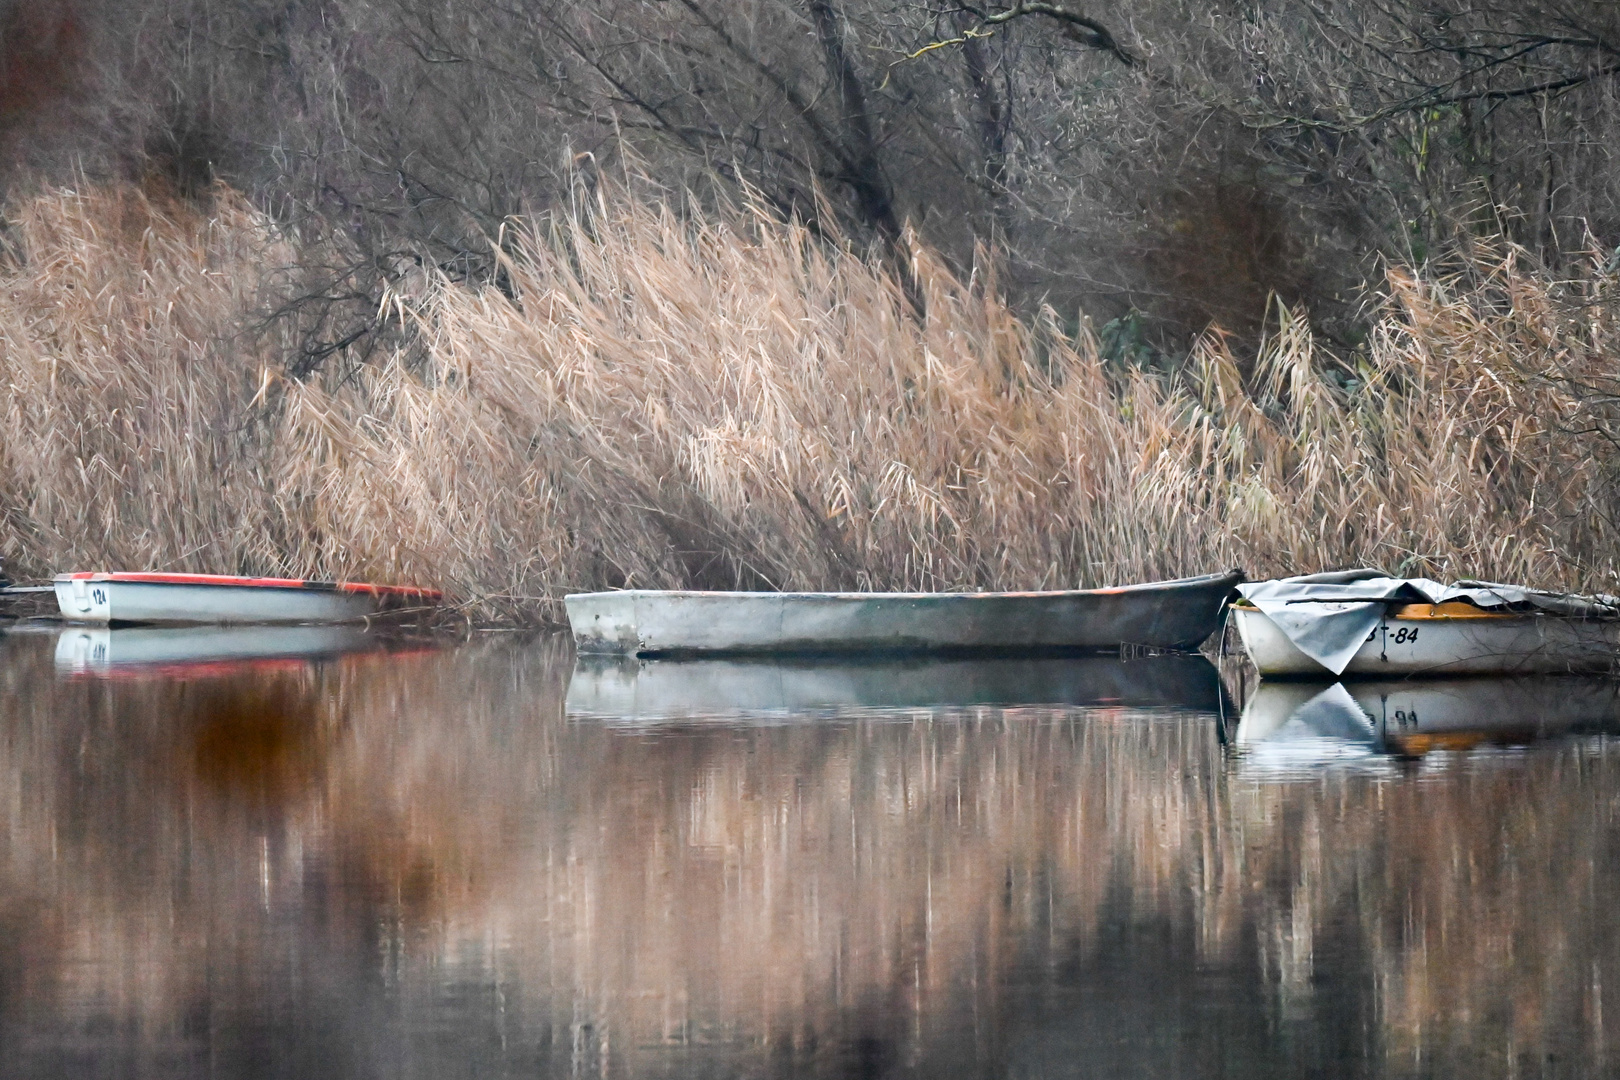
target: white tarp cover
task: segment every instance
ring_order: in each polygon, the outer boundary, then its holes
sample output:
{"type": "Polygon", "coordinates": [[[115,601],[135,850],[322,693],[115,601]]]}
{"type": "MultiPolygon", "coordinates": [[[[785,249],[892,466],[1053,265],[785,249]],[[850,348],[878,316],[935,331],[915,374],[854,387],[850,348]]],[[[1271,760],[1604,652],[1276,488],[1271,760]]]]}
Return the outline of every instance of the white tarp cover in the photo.
{"type": "Polygon", "coordinates": [[[1545,592],[1512,585],[1466,580],[1448,586],[1427,578],[1392,578],[1377,570],[1363,569],[1248,583],[1237,586],[1238,592],[1272,621],[1300,650],[1336,675],[1341,674],[1392,603],[1442,603],[1463,600],[1484,609],[1538,611],[1576,617],[1613,617],[1620,614],[1620,598],[1605,596],[1590,597],[1545,592]]]}

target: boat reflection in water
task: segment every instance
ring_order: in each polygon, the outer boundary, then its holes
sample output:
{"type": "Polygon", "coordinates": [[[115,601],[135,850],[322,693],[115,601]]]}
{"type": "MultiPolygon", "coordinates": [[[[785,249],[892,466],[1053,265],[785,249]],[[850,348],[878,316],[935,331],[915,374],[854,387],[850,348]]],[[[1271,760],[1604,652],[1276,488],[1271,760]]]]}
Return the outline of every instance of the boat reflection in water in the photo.
{"type": "Polygon", "coordinates": [[[398,649],[402,641],[353,625],[258,625],[254,626],[203,626],[144,628],[73,627],[62,631],[56,640],[55,663],[58,673],[84,677],[195,676],[239,674],[262,667],[293,667],[346,654],[398,649]]]}
{"type": "Polygon", "coordinates": [[[583,655],[576,664],[567,691],[567,712],[624,724],[778,713],[804,719],[843,709],[910,709],[948,706],[1091,705],[1139,708],[1170,707],[1215,710],[1221,691],[1217,670],[1200,656],[1173,655],[1126,661],[1110,658],[946,659],[799,662],[764,660],[635,660],[583,655]]]}
{"type": "MultiPolygon", "coordinates": [[[[1214,688],[1193,660],[973,665],[637,665],[577,673],[575,706],[593,679],[632,690],[639,710],[709,708],[693,681],[739,672],[776,690],[750,703],[820,702],[804,713],[758,712],[731,723],[584,720],[563,707],[575,657],[564,640],[483,634],[458,647],[241,661],[233,678],[62,676],[52,636],[0,633],[0,1078],[22,1076],[773,1078],[930,1077],[1549,1076],[1612,1076],[1620,1065],[1620,943],[1611,899],[1620,889],[1620,740],[1546,740],[1524,754],[1433,755],[1422,771],[1333,769],[1251,783],[1220,741],[1213,694],[1202,708],[1159,707],[1214,688]],[[881,705],[1067,696],[1095,704],[894,708],[881,705]],[[676,675],[684,695],[651,693],[676,675]]],[[[1253,710],[1242,733],[1258,751],[1321,686],[1259,723],[1253,710]]],[[[1357,704],[1359,739],[1378,748],[1372,714],[1357,704]]],[[[126,639],[114,631],[103,659],[116,662],[126,639]]],[[[1558,700],[1583,684],[1555,680],[1558,700]]]]}
{"type": "Polygon", "coordinates": [[[1235,740],[1247,763],[1262,769],[1379,758],[1385,755],[1420,756],[1434,750],[1465,750],[1481,745],[1522,745],[1552,736],[1620,731],[1620,681],[1562,675],[1515,678],[1466,678],[1443,680],[1400,680],[1339,683],[1261,683],[1243,709],[1235,740]]]}

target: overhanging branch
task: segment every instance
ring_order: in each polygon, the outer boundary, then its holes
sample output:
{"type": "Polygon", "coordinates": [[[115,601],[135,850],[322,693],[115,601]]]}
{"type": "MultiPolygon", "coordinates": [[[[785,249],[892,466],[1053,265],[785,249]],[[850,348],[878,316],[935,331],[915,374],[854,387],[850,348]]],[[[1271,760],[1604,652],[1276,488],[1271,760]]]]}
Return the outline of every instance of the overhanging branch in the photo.
{"type": "Polygon", "coordinates": [[[955,10],[970,14],[979,20],[979,26],[964,29],[960,35],[931,42],[891,63],[881,88],[887,87],[894,68],[938,50],[993,36],[999,28],[1017,19],[1032,16],[1043,16],[1063,24],[1065,37],[1088,47],[1109,53],[1126,66],[1134,66],[1139,62],[1135,56],[1119,44],[1105,25],[1081,13],[1057,4],[1033,0],[994,12],[986,12],[966,5],[955,10]]]}
{"type": "Polygon", "coordinates": [[[1269,123],[1250,125],[1262,128],[1293,126],[1330,130],[1345,134],[1372,126],[1394,117],[1434,108],[1476,101],[1504,101],[1569,90],[1620,73],[1620,61],[1577,74],[1536,83],[1504,88],[1490,88],[1458,93],[1445,93],[1443,88],[1414,96],[1364,115],[1338,120],[1325,120],[1306,117],[1282,116],[1269,123]]]}
{"type": "Polygon", "coordinates": [[[1126,66],[1134,66],[1137,62],[1136,57],[1120,45],[1105,25],[1083,14],[1058,4],[1030,0],[995,13],[982,16],[983,26],[988,27],[1004,24],[1019,18],[1030,16],[1043,16],[1064,24],[1067,36],[1089,47],[1109,53],[1126,66]]]}

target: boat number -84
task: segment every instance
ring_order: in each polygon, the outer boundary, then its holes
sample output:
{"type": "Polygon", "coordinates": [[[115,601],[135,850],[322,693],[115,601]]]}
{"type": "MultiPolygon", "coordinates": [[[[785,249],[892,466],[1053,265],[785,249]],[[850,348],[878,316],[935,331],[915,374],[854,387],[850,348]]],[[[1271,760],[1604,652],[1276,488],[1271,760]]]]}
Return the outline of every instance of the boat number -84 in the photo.
{"type": "MultiPolygon", "coordinates": [[[[1420,627],[1399,627],[1393,635],[1393,641],[1398,644],[1413,642],[1417,639],[1420,627]]],[[[1370,642],[1376,639],[1381,629],[1388,633],[1386,628],[1375,628],[1365,641],[1370,642]]]]}

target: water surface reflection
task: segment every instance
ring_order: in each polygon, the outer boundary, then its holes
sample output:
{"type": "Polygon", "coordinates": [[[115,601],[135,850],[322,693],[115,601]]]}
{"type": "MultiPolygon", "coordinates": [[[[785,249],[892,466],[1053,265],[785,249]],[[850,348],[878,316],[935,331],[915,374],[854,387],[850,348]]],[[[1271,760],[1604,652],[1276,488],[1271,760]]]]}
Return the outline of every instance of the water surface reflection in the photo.
{"type": "Polygon", "coordinates": [[[758,719],[767,712],[809,716],[846,707],[861,710],[971,706],[1076,705],[1218,709],[1223,691],[1216,668],[1200,656],[1169,655],[1126,662],[1104,657],[972,659],[922,657],[913,659],[792,661],[761,659],[668,660],[582,656],[576,661],[567,692],[568,712],[616,723],[736,715],[758,719]]]}
{"type": "Polygon", "coordinates": [[[1582,676],[1532,676],[1512,678],[1481,677],[1320,683],[1297,681],[1262,682],[1249,696],[1236,729],[1235,742],[1245,753],[1243,763],[1251,770],[1283,769],[1362,759],[1385,764],[1389,755],[1420,756],[1435,750],[1461,751],[1483,746],[1524,746],[1539,740],[1579,734],[1599,734],[1620,730],[1620,681],[1582,676]]]}
{"type": "Polygon", "coordinates": [[[847,701],[803,724],[731,710],[721,722],[620,725],[565,708],[572,658],[560,642],[499,640],[445,649],[339,651],[268,666],[102,678],[58,670],[53,639],[0,636],[0,1067],[7,1074],[450,1076],[1252,1076],[1258,1073],[1590,1075],[1607,1070],[1620,965],[1609,898],[1619,878],[1620,755],[1603,733],[1538,742],[1526,749],[1436,749],[1420,760],[1375,752],[1382,768],[1254,772],[1249,748],[1222,746],[1214,704],[885,704],[869,712],[847,701]]]}

